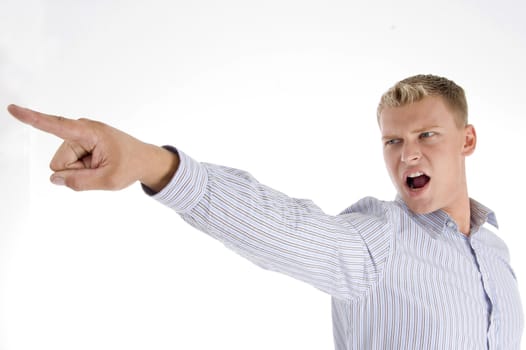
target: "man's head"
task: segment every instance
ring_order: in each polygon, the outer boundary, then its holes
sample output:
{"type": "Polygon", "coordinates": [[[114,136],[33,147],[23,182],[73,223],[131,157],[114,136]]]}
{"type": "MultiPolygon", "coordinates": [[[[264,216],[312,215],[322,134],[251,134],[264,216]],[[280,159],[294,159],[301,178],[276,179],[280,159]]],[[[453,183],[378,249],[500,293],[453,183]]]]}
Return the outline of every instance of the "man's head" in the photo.
{"type": "Polygon", "coordinates": [[[454,82],[446,78],[433,75],[416,75],[400,81],[388,90],[381,98],[377,111],[377,117],[379,122],[381,111],[387,107],[399,107],[419,101],[428,96],[440,96],[456,117],[456,122],[459,127],[465,127],[468,123],[468,108],[464,90],[454,82]]]}
{"type": "Polygon", "coordinates": [[[418,75],[399,82],[382,96],[378,109],[378,121],[382,135],[384,159],[389,174],[399,194],[411,210],[417,213],[427,213],[440,209],[445,211],[456,219],[460,216],[465,216],[466,206],[469,213],[469,206],[465,170],[465,157],[474,151],[476,143],[476,135],[473,126],[467,124],[467,105],[463,89],[451,81],[444,78],[428,75],[418,75]]]}

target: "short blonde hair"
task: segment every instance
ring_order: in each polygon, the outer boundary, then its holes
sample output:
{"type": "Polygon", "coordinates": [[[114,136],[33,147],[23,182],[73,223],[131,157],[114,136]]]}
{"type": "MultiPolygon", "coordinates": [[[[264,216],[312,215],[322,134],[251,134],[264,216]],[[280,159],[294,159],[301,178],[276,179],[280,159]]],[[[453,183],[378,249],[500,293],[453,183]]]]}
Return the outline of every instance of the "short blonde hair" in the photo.
{"type": "Polygon", "coordinates": [[[384,108],[395,107],[399,107],[419,101],[428,96],[441,96],[448,107],[449,107],[456,117],[456,122],[459,127],[465,127],[468,123],[468,108],[464,90],[458,85],[452,81],[446,78],[433,75],[416,75],[400,81],[383,94],[379,103],[377,110],[377,118],[379,122],[381,112],[384,108]]]}

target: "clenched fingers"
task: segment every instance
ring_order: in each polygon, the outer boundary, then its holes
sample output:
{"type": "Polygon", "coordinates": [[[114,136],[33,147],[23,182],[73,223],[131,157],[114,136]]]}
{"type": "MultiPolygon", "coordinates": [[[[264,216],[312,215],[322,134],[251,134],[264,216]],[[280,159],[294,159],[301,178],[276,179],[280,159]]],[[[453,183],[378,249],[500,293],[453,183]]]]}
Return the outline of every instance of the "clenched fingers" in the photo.
{"type": "Polygon", "coordinates": [[[50,168],[54,171],[59,171],[69,169],[76,169],[91,168],[91,150],[86,148],[82,145],[78,143],[68,141],[64,141],[60,147],[59,147],[50,163],[50,168]]]}

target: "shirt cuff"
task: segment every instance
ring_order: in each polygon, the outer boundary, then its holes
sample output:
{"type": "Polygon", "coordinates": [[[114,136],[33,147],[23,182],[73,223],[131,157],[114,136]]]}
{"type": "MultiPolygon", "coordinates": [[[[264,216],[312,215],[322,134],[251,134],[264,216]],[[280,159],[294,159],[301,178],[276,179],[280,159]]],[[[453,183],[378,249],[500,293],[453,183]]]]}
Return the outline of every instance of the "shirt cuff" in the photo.
{"type": "Polygon", "coordinates": [[[179,165],[173,177],[167,185],[160,191],[155,193],[146,186],[142,185],[144,191],[154,199],[180,213],[184,213],[190,211],[201,199],[204,194],[208,180],[207,171],[205,167],[200,163],[196,161],[184,153],[171,146],[162,146],[166,149],[179,155],[179,165]]]}

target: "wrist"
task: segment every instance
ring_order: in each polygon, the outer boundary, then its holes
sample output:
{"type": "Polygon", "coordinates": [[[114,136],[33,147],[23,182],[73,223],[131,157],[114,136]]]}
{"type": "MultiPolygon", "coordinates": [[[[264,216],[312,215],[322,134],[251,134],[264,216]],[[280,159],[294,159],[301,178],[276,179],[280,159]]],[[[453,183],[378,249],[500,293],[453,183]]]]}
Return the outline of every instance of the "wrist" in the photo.
{"type": "Polygon", "coordinates": [[[152,145],[148,145],[150,148],[150,152],[148,152],[148,158],[144,163],[144,169],[143,174],[139,180],[142,184],[146,186],[155,193],[159,192],[168,184],[175,174],[179,165],[179,158],[178,154],[165,148],[152,145]]]}

